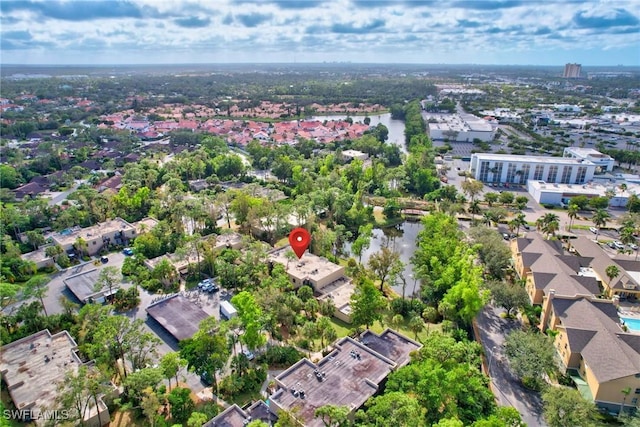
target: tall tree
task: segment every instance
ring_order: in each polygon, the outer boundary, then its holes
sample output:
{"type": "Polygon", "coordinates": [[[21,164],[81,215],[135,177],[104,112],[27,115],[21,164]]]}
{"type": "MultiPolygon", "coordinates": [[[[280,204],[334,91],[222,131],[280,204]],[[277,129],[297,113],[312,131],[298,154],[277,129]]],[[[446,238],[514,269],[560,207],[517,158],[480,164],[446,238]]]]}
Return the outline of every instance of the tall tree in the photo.
{"type": "Polygon", "coordinates": [[[399,253],[384,246],[381,250],[371,255],[368,261],[369,267],[380,280],[380,291],[384,293],[384,285],[386,278],[391,282],[403,271],[404,265],[400,259],[399,253]]]}
{"type": "Polygon", "coordinates": [[[46,317],[48,315],[44,303],[44,298],[48,291],[48,284],[50,280],[49,276],[41,275],[31,277],[25,284],[23,290],[23,297],[26,299],[32,298],[36,298],[40,301],[41,307],[46,317]]]}
{"type": "Polygon", "coordinates": [[[392,391],[370,399],[365,403],[365,410],[360,410],[357,414],[358,424],[367,427],[380,427],[395,426],[400,427],[419,426],[426,425],[425,416],[426,411],[412,394],[392,391]]]}
{"type": "Polygon", "coordinates": [[[357,286],[355,291],[351,298],[352,316],[352,320],[354,324],[359,326],[363,325],[368,329],[377,320],[382,319],[382,311],[387,307],[387,302],[381,293],[369,279],[363,279],[361,283],[357,286]]]}
{"type": "Polygon", "coordinates": [[[218,394],[217,373],[225,367],[230,355],[231,350],[228,343],[226,329],[223,325],[219,324],[215,318],[211,317],[201,322],[199,329],[193,337],[180,342],[180,356],[187,361],[189,369],[200,375],[208,375],[213,379],[214,391],[216,395],[218,394]]]}
{"type": "Polygon", "coordinates": [[[96,292],[104,289],[108,289],[110,296],[114,295],[113,289],[121,280],[121,276],[119,271],[116,267],[112,266],[108,266],[103,268],[100,272],[94,288],[96,292]]]}
{"type": "Polygon", "coordinates": [[[594,404],[584,399],[578,390],[561,387],[548,387],[542,395],[544,410],[544,417],[550,427],[572,427],[576,426],[591,427],[598,425],[596,421],[596,408],[594,404]]]}
{"type": "Polygon", "coordinates": [[[599,209],[593,214],[592,219],[592,221],[596,227],[597,229],[596,240],[597,242],[601,229],[602,228],[606,226],[607,221],[610,217],[609,213],[605,210],[603,209],[599,209]]]}
{"type": "Polygon", "coordinates": [[[517,330],[510,333],[505,340],[505,352],[509,360],[511,368],[514,372],[525,384],[531,388],[539,390],[542,386],[544,382],[544,376],[553,374],[557,369],[555,358],[555,350],[551,341],[548,337],[542,334],[531,331],[523,331],[517,330]]]}
{"type": "Polygon", "coordinates": [[[350,412],[350,408],[346,406],[339,406],[335,405],[327,404],[316,409],[314,413],[314,417],[321,419],[325,427],[344,427],[348,425],[348,416],[350,412]]]}
{"type": "Polygon", "coordinates": [[[578,217],[579,209],[578,205],[574,204],[570,204],[567,211],[567,216],[568,216],[570,220],[569,225],[569,230],[567,231],[571,231],[574,222],[577,217],[578,217]]]}
{"type": "Polygon", "coordinates": [[[249,349],[254,350],[264,345],[266,341],[266,339],[262,332],[264,321],[264,316],[262,310],[251,293],[243,291],[233,297],[231,301],[238,310],[238,315],[244,328],[244,332],[240,339],[246,344],[249,349]]]}
{"type": "Polygon", "coordinates": [[[608,283],[609,287],[611,285],[611,281],[615,278],[620,274],[620,270],[618,266],[614,264],[607,266],[605,270],[605,273],[609,281],[608,283]]]}

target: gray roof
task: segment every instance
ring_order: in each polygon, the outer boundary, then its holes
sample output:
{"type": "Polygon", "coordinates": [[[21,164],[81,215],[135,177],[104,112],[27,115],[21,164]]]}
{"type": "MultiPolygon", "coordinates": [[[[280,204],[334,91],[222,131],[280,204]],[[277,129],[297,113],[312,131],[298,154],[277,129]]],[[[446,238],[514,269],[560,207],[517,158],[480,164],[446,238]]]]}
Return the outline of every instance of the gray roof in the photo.
{"type": "Polygon", "coordinates": [[[188,299],[181,295],[177,294],[150,305],[145,311],[161,325],[173,336],[178,340],[190,338],[198,331],[200,323],[209,316],[206,312],[188,299]]]}
{"type": "Polygon", "coordinates": [[[619,325],[617,309],[611,301],[598,299],[553,297],[552,303],[554,312],[564,327],[577,347],[572,347],[572,351],[580,352],[586,364],[590,367],[599,383],[602,383],[640,373],[640,354],[637,349],[640,345],[635,337],[623,332],[619,325]],[[589,334],[593,335],[589,340],[589,334]]]}
{"type": "Polygon", "coordinates": [[[636,265],[629,261],[622,262],[622,260],[616,259],[611,259],[602,249],[599,245],[585,236],[581,236],[573,241],[573,246],[578,253],[582,256],[592,258],[590,266],[601,278],[609,288],[628,291],[640,291],[640,284],[630,275],[625,267],[635,268],[631,271],[640,271],[636,265]],[[606,268],[612,265],[619,267],[620,273],[617,277],[610,280],[606,274],[606,268]]]}

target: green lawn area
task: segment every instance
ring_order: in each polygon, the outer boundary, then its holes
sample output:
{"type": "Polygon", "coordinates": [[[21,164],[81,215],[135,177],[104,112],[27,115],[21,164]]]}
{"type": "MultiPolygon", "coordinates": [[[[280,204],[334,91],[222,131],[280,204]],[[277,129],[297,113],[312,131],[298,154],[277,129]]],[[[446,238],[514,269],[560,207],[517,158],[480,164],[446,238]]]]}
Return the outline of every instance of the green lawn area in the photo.
{"type": "MultiPolygon", "coordinates": [[[[408,328],[408,322],[407,318],[399,328],[393,328],[390,321],[393,316],[391,312],[387,311],[383,317],[383,323],[376,322],[372,325],[371,329],[373,332],[380,333],[384,331],[387,327],[394,329],[412,339],[415,339],[415,334],[408,328]]],[[[331,320],[333,326],[339,338],[350,335],[355,326],[333,317],[329,320],[331,320]]],[[[441,324],[433,324],[425,323],[425,329],[418,334],[418,341],[425,340],[430,331],[442,331],[441,324]]]]}
{"type": "Polygon", "coordinates": [[[225,400],[230,404],[235,403],[240,407],[244,407],[245,405],[254,401],[262,399],[262,397],[258,391],[254,392],[247,392],[239,394],[232,399],[225,400]]]}

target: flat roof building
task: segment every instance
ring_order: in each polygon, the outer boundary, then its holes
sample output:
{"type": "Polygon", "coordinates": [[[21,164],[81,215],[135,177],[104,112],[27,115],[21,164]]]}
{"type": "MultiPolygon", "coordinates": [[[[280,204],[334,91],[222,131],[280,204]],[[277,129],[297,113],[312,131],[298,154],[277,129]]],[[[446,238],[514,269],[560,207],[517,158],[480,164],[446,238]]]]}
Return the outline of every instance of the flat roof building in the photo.
{"type": "MultiPolygon", "coordinates": [[[[7,390],[16,408],[21,411],[23,421],[28,421],[30,416],[37,425],[44,425],[46,420],[38,417],[42,410],[53,410],[57,409],[54,405],[59,393],[59,387],[69,372],[77,372],[80,366],[84,365],[77,353],[77,343],[66,330],[53,335],[47,329],[34,334],[0,347],[0,370],[3,380],[7,386],[7,390]]],[[[88,410],[84,417],[84,425],[91,426],[98,425],[98,411],[91,398],[87,397],[88,410]]],[[[108,424],[110,418],[108,409],[100,397],[98,401],[101,422],[108,424]]]]}
{"type": "Polygon", "coordinates": [[[542,181],[549,183],[583,184],[592,180],[597,167],[594,163],[583,159],[560,157],[545,157],[518,155],[475,153],[471,157],[470,170],[474,179],[487,183],[503,183],[525,185],[529,180],[542,181]]]}
{"type": "Polygon", "coordinates": [[[319,257],[307,251],[300,259],[295,259],[291,260],[287,258],[287,253],[292,248],[288,245],[273,250],[268,253],[268,260],[285,266],[285,269],[295,287],[298,288],[304,284],[308,284],[317,292],[323,292],[322,289],[344,278],[344,267],[336,264],[322,257],[319,257]]]}
{"type": "Polygon", "coordinates": [[[356,159],[362,160],[363,161],[368,159],[368,155],[366,153],[356,150],[344,150],[343,152],[342,150],[342,155],[345,159],[350,161],[356,159]]]}
{"type": "Polygon", "coordinates": [[[490,123],[483,119],[470,114],[443,114],[441,115],[433,115],[432,119],[437,121],[428,123],[428,129],[430,137],[435,140],[448,140],[454,142],[471,142],[475,139],[479,139],[482,141],[489,142],[493,140],[495,133],[495,129],[490,123]]]}
{"type": "Polygon", "coordinates": [[[230,406],[218,415],[203,425],[202,427],[243,427],[255,420],[259,420],[271,426],[277,422],[277,416],[264,401],[257,401],[245,409],[241,408],[236,404],[230,406]]]}
{"type": "Polygon", "coordinates": [[[604,197],[611,193],[609,200],[609,207],[625,207],[630,197],[635,194],[640,194],[640,185],[634,184],[627,184],[627,188],[624,190],[614,186],[591,183],[585,184],[566,184],[548,183],[543,181],[529,180],[527,184],[527,189],[529,193],[535,201],[541,204],[548,204],[557,205],[568,204],[571,198],[578,196],[585,196],[589,198],[598,197],[604,197]]]}
{"type": "Polygon", "coordinates": [[[275,379],[279,388],[270,398],[271,404],[279,410],[289,411],[306,427],[319,427],[324,425],[321,419],[314,417],[315,409],[328,404],[346,406],[353,413],[378,391],[380,385],[392,371],[407,363],[411,352],[419,350],[422,345],[395,332],[389,330],[378,336],[372,333],[364,334],[361,343],[347,336],[334,343],[334,350],[316,364],[305,358],[301,360],[279,375],[275,379]],[[374,348],[385,352],[387,356],[377,352],[374,348]]]}
{"type": "Polygon", "coordinates": [[[135,227],[123,219],[117,218],[85,228],[75,227],[51,234],[54,243],[59,245],[66,251],[70,251],[74,249],[74,245],[79,237],[84,240],[87,245],[85,250],[88,255],[95,255],[104,247],[111,245],[127,245],[129,240],[135,238],[137,235],[135,227]]]}
{"type": "Polygon", "coordinates": [[[575,158],[589,161],[600,167],[604,173],[604,171],[612,171],[615,165],[615,160],[611,156],[602,153],[592,148],[566,147],[563,152],[563,157],[575,158]]]}
{"type": "Polygon", "coordinates": [[[200,323],[210,316],[194,303],[180,294],[176,294],[152,304],[145,309],[148,315],[156,321],[174,337],[178,341],[190,338],[198,331],[200,323]]]}
{"type": "Polygon", "coordinates": [[[94,268],[91,270],[70,276],[64,280],[65,285],[82,304],[93,302],[98,303],[104,303],[107,298],[116,293],[120,286],[118,285],[114,286],[110,291],[107,287],[99,288],[95,288],[98,282],[100,270],[94,268]]]}

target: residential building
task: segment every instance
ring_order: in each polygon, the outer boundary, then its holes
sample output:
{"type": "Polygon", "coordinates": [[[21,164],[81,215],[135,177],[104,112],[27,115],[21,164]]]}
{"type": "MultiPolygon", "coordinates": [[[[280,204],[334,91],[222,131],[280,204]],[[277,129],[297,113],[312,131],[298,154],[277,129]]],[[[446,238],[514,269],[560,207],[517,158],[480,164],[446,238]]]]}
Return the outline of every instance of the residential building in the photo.
{"type": "Polygon", "coordinates": [[[272,250],[268,254],[268,260],[283,265],[287,273],[295,288],[298,288],[305,284],[310,286],[317,292],[321,292],[326,287],[336,282],[343,281],[345,277],[344,267],[331,262],[325,258],[314,255],[307,251],[300,259],[296,259],[295,255],[286,255],[290,252],[293,253],[289,245],[272,250]]]}
{"type": "Polygon", "coordinates": [[[353,414],[371,397],[377,393],[380,386],[390,373],[409,362],[411,353],[420,349],[422,345],[392,330],[388,329],[379,335],[369,331],[364,333],[358,341],[348,337],[340,339],[333,345],[333,351],[316,363],[304,358],[276,377],[277,391],[269,397],[270,406],[277,411],[284,410],[288,411],[296,417],[301,424],[307,427],[319,427],[324,425],[321,419],[314,417],[315,409],[328,404],[343,406],[347,406],[353,414]]]}
{"type": "MultiPolygon", "coordinates": [[[[47,329],[34,334],[0,347],[0,371],[8,393],[15,407],[19,410],[19,417],[25,422],[33,421],[37,425],[45,425],[47,416],[44,411],[57,409],[55,404],[60,392],[59,387],[64,381],[67,374],[77,372],[81,366],[86,365],[92,370],[92,365],[83,363],[77,353],[77,343],[66,330],[53,335],[47,329]]],[[[83,425],[90,427],[109,424],[110,418],[109,411],[101,396],[98,400],[96,408],[92,397],[86,396],[87,410],[83,418],[83,425]]],[[[65,416],[65,412],[59,412],[60,419],[65,416]]]]}
{"type": "Polygon", "coordinates": [[[241,408],[236,404],[230,406],[218,415],[203,425],[202,427],[241,427],[247,425],[252,421],[259,420],[270,426],[274,425],[277,421],[278,417],[271,409],[268,404],[263,401],[257,401],[245,409],[241,408]]]}
{"type": "Polygon", "coordinates": [[[525,185],[529,180],[542,181],[548,183],[583,184],[592,180],[597,166],[592,162],[581,159],[554,157],[545,157],[521,155],[492,154],[484,153],[474,153],[471,157],[470,170],[474,179],[487,183],[501,183],[525,185]]]}
{"type": "Polygon", "coordinates": [[[358,159],[364,161],[368,159],[368,155],[366,153],[356,150],[343,150],[342,153],[343,158],[348,161],[353,161],[351,160],[358,159]]]}
{"type": "Polygon", "coordinates": [[[178,341],[190,338],[198,331],[200,323],[210,316],[194,302],[180,294],[174,294],[151,304],[145,309],[149,317],[153,319],[178,341]]]}
{"type": "Polygon", "coordinates": [[[567,63],[565,66],[563,74],[563,78],[580,78],[581,74],[581,64],[573,63],[567,63]]]}
{"type": "Polygon", "coordinates": [[[74,245],[79,240],[84,241],[86,245],[82,251],[91,256],[96,254],[102,249],[111,245],[119,245],[126,246],[131,239],[135,238],[137,234],[134,226],[123,219],[119,218],[114,219],[85,228],[74,227],[51,235],[54,243],[60,245],[64,250],[69,252],[74,250],[74,245]]]}
{"type": "Polygon", "coordinates": [[[617,413],[623,405],[628,410],[636,411],[639,407],[640,391],[640,335],[624,332],[621,325],[616,306],[609,300],[604,300],[593,297],[577,296],[555,296],[552,291],[542,308],[549,320],[549,329],[555,331],[554,346],[560,359],[562,367],[574,380],[583,397],[594,402],[598,407],[617,413]],[[629,390],[628,396],[623,391],[629,390]]]}
{"type": "Polygon", "coordinates": [[[105,303],[107,299],[116,293],[121,288],[119,283],[115,285],[110,289],[107,287],[95,287],[99,279],[99,270],[94,268],[90,270],[81,272],[70,276],[64,279],[63,281],[68,290],[83,304],[92,303],[97,303],[101,304],[105,303]]]}
{"type": "Polygon", "coordinates": [[[595,276],[601,283],[604,295],[608,298],[614,298],[636,300],[640,299],[640,261],[636,261],[622,258],[612,258],[595,242],[589,238],[584,236],[580,236],[572,240],[571,245],[573,249],[581,257],[590,259],[589,267],[595,276]],[[612,265],[618,268],[619,274],[615,277],[609,278],[606,272],[607,268],[612,265]]]}
{"type": "MultiPolygon", "coordinates": [[[[515,270],[519,277],[525,280],[525,287],[532,304],[542,304],[552,289],[559,295],[565,296],[586,295],[584,296],[598,295],[600,291],[596,276],[589,271],[589,259],[565,254],[561,241],[555,240],[545,240],[541,234],[534,232],[530,232],[523,238],[519,238],[511,240],[511,248],[515,270]]],[[[547,330],[542,321],[542,330],[547,330]]]]}
{"type": "Polygon", "coordinates": [[[572,147],[574,146],[564,148],[563,157],[575,158],[589,161],[600,167],[603,172],[605,171],[609,172],[612,171],[615,165],[615,160],[611,156],[602,153],[592,148],[572,147]]]}
{"type": "Polygon", "coordinates": [[[634,184],[628,184],[626,189],[609,185],[598,184],[594,182],[583,184],[568,184],[548,183],[543,181],[529,180],[527,184],[527,189],[529,193],[535,201],[541,204],[548,204],[557,205],[568,204],[571,198],[578,196],[585,196],[589,198],[598,197],[605,197],[609,198],[609,207],[625,207],[630,197],[635,194],[640,194],[640,185],[634,184]]]}

